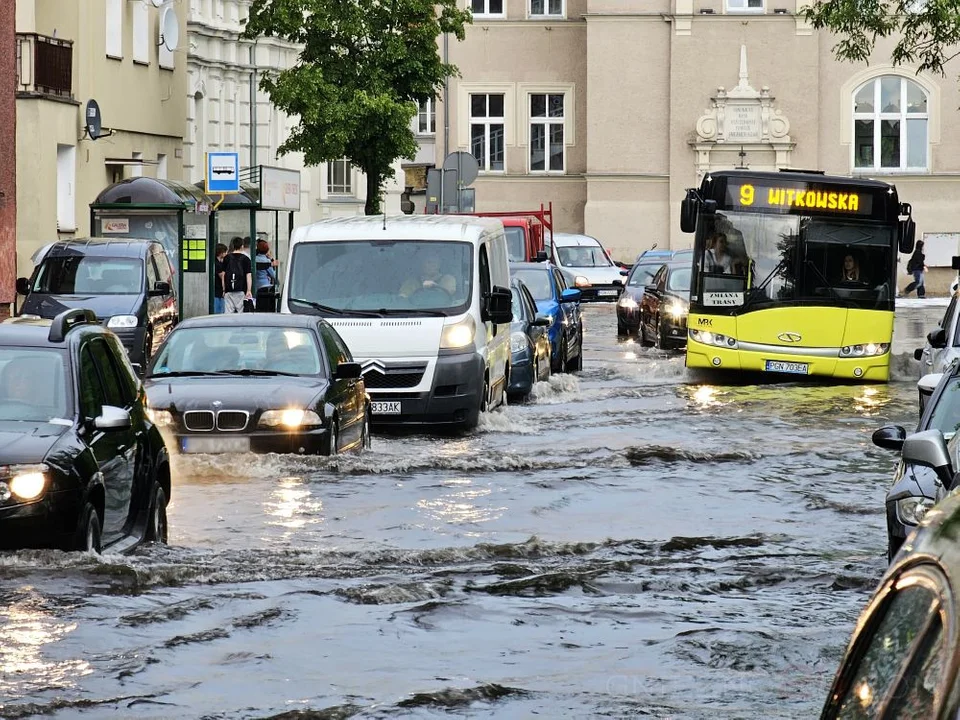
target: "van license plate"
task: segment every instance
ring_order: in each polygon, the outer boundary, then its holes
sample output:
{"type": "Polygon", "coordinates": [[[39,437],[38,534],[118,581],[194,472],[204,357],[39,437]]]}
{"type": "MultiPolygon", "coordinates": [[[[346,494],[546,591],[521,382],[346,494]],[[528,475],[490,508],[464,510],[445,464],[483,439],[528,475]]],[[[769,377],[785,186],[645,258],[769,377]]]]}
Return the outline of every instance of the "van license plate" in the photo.
{"type": "Polygon", "coordinates": [[[610,296],[617,295],[618,291],[614,289],[613,290],[609,290],[603,289],[605,290],[600,290],[598,291],[598,295],[605,296],[610,296]]]}
{"type": "Polygon", "coordinates": [[[375,401],[371,403],[371,410],[372,414],[401,414],[401,401],[375,401]]]}
{"type": "Polygon", "coordinates": [[[765,371],[798,374],[808,374],[808,363],[766,360],[765,365],[765,371]]]}
{"type": "Polygon", "coordinates": [[[185,453],[201,453],[210,454],[233,453],[242,453],[250,451],[250,437],[204,437],[200,438],[188,437],[181,437],[181,450],[185,453]]]}

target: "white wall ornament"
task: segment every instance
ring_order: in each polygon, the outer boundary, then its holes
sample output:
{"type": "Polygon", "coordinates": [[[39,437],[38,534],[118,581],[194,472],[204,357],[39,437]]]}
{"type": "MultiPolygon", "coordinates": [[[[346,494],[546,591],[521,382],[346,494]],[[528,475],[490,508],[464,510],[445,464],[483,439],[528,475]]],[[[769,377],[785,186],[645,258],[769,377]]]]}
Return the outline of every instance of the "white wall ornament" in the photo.
{"type": "Polygon", "coordinates": [[[795,144],[789,136],[790,122],[773,104],[774,98],[766,85],[758,91],[750,85],[747,66],[746,45],[740,48],[739,83],[729,91],[720,86],[711,100],[711,106],[698,120],[696,126],[696,139],[690,143],[696,153],[696,166],[698,179],[712,169],[726,169],[730,167],[731,150],[740,150],[737,154],[743,163],[745,157],[753,157],[758,160],[750,165],[755,169],[776,169],[790,166],[790,156],[795,144]]]}

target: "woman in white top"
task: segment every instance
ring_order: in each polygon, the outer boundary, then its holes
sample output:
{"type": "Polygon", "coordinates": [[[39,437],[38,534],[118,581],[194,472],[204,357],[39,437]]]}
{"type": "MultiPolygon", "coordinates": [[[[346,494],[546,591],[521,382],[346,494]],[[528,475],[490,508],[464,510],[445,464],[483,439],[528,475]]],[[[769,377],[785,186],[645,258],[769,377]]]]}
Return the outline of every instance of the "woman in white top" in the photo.
{"type": "Polygon", "coordinates": [[[726,236],[722,233],[715,234],[711,245],[706,252],[706,272],[717,273],[732,274],[732,259],[728,252],[726,236]]]}

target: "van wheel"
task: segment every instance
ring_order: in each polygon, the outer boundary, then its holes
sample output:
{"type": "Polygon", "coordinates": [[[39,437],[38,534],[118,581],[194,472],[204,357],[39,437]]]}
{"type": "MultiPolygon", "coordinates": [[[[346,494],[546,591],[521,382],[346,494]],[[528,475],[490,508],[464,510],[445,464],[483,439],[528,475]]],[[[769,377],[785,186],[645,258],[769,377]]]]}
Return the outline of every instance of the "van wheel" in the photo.
{"type": "Polygon", "coordinates": [[[102,548],[102,528],[100,518],[92,503],[86,502],[80,515],[73,548],[80,551],[100,553],[102,548]]]}
{"type": "Polygon", "coordinates": [[[159,483],[155,483],[154,488],[149,519],[147,527],[145,540],[149,542],[154,542],[166,544],[168,540],[168,529],[166,508],[167,506],[167,499],[163,489],[159,483]]]}

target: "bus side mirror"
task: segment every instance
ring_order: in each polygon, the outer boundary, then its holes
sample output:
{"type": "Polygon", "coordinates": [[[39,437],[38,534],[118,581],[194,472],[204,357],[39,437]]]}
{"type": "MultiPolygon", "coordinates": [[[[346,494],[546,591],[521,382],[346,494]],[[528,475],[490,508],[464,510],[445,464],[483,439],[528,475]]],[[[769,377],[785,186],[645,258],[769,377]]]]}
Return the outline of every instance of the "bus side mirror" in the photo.
{"type": "Polygon", "coordinates": [[[916,228],[915,223],[912,218],[908,218],[899,222],[899,230],[900,234],[899,241],[899,251],[904,254],[908,254],[912,253],[914,249],[916,228]]]}
{"type": "Polygon", "coordinates": [[[695,232],[699,202],[694,190],[688,190],[687,195],[681,203],[680,224],[682,233],[691,233],[695,232]]]}

